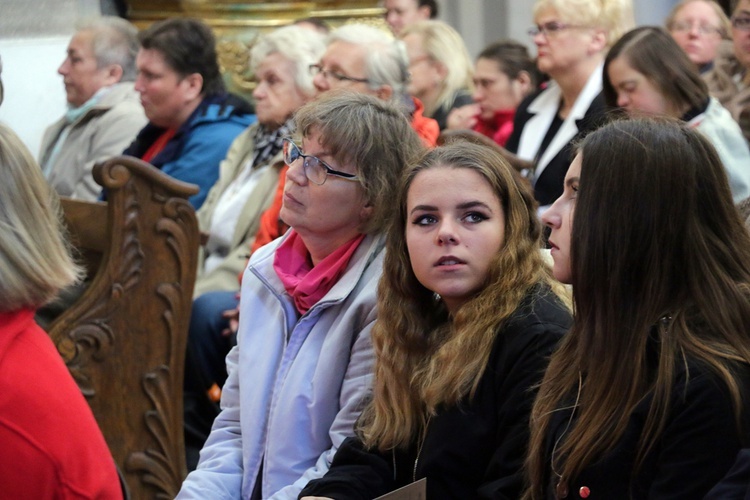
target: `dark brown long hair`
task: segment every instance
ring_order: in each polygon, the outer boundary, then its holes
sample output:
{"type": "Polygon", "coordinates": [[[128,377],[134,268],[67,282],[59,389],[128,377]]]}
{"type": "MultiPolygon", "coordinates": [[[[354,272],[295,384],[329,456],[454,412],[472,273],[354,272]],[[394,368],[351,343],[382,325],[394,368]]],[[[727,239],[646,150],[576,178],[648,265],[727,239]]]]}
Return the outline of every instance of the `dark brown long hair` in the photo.
{"type": "Polygon", "coordinates": [[[612,47],[605,58],[602,77],[603,93],[608,106],[614,109],[617,108],[617,93],[612,84],[608,74],[609,65],[616,59],[622,57],[635,70],[643,75],[654,84],[663,97],[678,110],[689,108],[699,108],[705,105],[709,97],[708,88],[694,64],[688,57],[684,51],[663,28],[652,26],[644,26],[632,30],[623,35],[612,47]]]}
{"type": "Polygon", "coordinates": [[[638,120],[616,121],[587,136],[580,149],[582,165],[571,236],[571,267],[575,315],[574,326],[550,361],[532,412],[532,431],[527,470],[530,487],[525,498],[542,498],[554,457],[556,473],[569,480],[616,446],[636,406],[649,397],[651,402],[636,451],[635,472],[656,442],[667,420],[676,373],[688,369],[688,362],[701,364],[716,373],[730,390],[739,426],[741,398],[735,363],[750,363],[750,237],[733,202],[724,170],[714,147],[699,133],[673,120],[638,120]],[[545,448],[552,414],[574,400],[579,397],[570,428],[551,458],[545,448]]]}

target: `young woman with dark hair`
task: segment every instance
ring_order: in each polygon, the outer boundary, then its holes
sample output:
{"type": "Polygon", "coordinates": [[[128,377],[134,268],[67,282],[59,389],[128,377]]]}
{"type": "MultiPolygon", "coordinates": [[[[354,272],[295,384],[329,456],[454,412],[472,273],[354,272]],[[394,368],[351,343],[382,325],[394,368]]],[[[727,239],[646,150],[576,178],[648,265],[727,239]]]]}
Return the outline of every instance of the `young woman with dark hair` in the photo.
{"type": "Polygon", "coordinates": [[[716,151],[703,135],[676,121],[639,119],[613,122],[586,137],[566,176],[564,193],[542,217],[552,230],[550,237],[555,277],[573,286],[575,320],[572,328],[552,357],[533,408],[530,449],[527,464],[529,486],[525,498],[701,498],[729,470],[739,450],[750,441],[750,237],[732,201],[726,176],[716,151]]]}
{"type": "Polygon", "coordinates": [[[716,149],[727,172],[734,201],[738,203],[750,196],[750,150],[743,137],[741,129],[726,109],[714,98],[710,96],[707,88],[697,69],[684,52],[664,29],[657,27],[639,27],[625,34],[610,50],[606,57],[603,72],[603,91],[608,107],[622,111],[629,116],[664,116],[681,119],[704,134],[716,149]]]}

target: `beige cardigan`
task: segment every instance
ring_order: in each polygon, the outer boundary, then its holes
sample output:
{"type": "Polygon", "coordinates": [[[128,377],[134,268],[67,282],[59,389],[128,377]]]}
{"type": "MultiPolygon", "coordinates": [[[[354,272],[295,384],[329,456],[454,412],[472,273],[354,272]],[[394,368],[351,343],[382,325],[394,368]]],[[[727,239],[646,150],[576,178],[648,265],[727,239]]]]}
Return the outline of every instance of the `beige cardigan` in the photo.
{"type": "MultiPolygon", "coordinates": [[[[220,264],[209,273],[204,273],[205,252],[201,249],[198,272],[194,293],[195,298],[207,292],[221,290],[228,291],[239,291],[238,275],[245,269],[250,253],[250,249],[259,228],[260,216],[271,205],[279,179],[279,173],[283,166],[282,154],[279,153],[268,162],[273,165],[264,172],[244,205],[233,234],[230,251],[220,264]]],[[[245,162],[252,158],[254,144],[253,137],[259,125],[256,122],[238,136],[232,144],[225,159],[219,165],[219,179],[209,192],[206,200],[197,213],[198,220],[201,231],[209,230],[214,211],[221,196],[231,183],[240,173],[245,162]]]]}

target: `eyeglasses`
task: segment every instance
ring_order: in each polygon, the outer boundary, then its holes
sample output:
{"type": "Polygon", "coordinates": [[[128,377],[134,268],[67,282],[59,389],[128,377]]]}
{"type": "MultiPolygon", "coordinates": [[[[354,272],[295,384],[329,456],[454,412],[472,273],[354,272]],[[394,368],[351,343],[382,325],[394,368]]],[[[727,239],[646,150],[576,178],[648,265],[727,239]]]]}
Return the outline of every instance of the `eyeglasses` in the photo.
{"type": "Polygon", "coordinates": [[[570,29],[586,29],[590,28],[586,26],[570,24],[553,21],[539,25],[538,23],[527,30],[528,36],[535,37],[542,33],[545,37],[554,36],[562,31],[570,29]]]}
{"type": "Polygon", "coordinates": [[[409,60],[409,67],[413,67],[422,62],[428,61],[432,61],[432,57],[428,55],[423,55],[409,60]]]}
{"type": "Polygon", "coordinates": [[[339,81],[348,81],[362,83],[370,83],[369,79],[363,78],[358,78],[352,77],[330,70],[324,69],[321,65],[317,64],[313,64],[309,66],[310,73],[313,77],[320,73],[327,81],[331,77],[339,81]]]}
{"type": "Polygon", "coordinates": [[[669,31],[685,33],[691,32],[693,28],[697,28],[697,33],[703,36],[706,36],[716,34],[721,34],[722,30],[720,28],[705,24],[696,24],[691,22],[685,21],[678,22],[674,22],[671,27],[669,31]]]}
{"type": "Polygon", "coordinates": [[[333,175],[346,180],[355,181],[359,181],[359,177],[353,174],[339,171],[333,169],[326,163],[315,156],[303,154],[295,143],[289,138],[284,138],[283,147],[283,159],[286,164],[290,165],[302,157],[303,161],[303,167],[305,175],[310,181],[317,185],[323,185],[328,175],[333,175]]]}
{"type": "Polygon", "coordinates": [[[738,17],[732,19],[732,26],[736,29],[742,31],[750,31],[750,17],[738,17]]]}

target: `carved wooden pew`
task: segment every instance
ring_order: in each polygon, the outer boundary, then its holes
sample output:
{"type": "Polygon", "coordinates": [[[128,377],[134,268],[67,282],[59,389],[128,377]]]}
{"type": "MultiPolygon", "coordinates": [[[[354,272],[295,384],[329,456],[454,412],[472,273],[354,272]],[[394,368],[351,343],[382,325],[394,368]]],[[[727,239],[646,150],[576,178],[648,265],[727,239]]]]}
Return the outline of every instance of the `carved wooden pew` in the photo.
{"type": "Polygon", "coordinates": [[[73,244],[79,249],[91,281],[83,293],[49,328],[49,333],[90,405],[133,499],[174,498],[186,473],[184,455],[182,397],[185,347],[196,272],[199,234],[195,211],[186,199],[199,191],[197,186],[177,181],[136,158],[118,157],[94,167],[94,177],[107,191],[108,203],[93,203],[62,199],[63,211],[73,244]]]}

